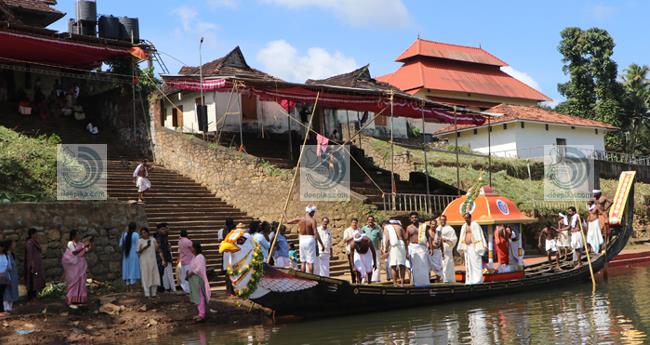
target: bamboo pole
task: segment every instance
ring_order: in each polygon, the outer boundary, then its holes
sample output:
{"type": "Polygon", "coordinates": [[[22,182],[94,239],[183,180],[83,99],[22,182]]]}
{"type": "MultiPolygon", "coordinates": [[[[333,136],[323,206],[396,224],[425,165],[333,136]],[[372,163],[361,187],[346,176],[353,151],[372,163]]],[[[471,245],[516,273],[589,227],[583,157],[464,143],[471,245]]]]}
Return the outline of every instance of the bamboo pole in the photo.
{"type": "Polygon", "coordinates": [[[457,194],[460,195],[460,177],[459,162],[458,141],[457,117],[456,106],[454,106],[454,118],[455,140],[455,152],[456,164],[457,190],[457,194]]]}
{"type": "MultiPolygon", "coordinates": [[[[574,206],[576,209],[576,214],[578,218],[577,221],[579,225],[584,247],[588,263],[592,284],[592,293],[595,293],[596,289],[596,285],[595,276],[589,253],[589,251],[587,247],[587,243],[582,224],[582,220],[580,215],[577,211],[578,207],[577,201],[574,194],[573,196],[574,206]]],[[[569,219],[569,226],[571,224],[569,219]]]]}
{"type": "Polygon", "coordinates": [[[424,158],[425,171],[426,183],[426,192],[425,207],[428,214],[430,209],[429,207],[430,197],[430,190],[429,173],[428,168],[427,149],[426,144],[425,125],[424,104],[423,100],[421,112],[422,120],[422,147],[424,158]]]}
{"type": "Polygon", "coordinates": [[[393,131],[394,109],[394,91],[390,90],[390,116],[391,114],[390,123],[390,133],[391,155],[391,191],[393,206],[393,210],[395,210],[396,200],[396,189],[394,171],[394,136],[393,131]]]}
{"type": "Polygon", "coordinates": [[[267,263],[270,262],[272,255],[277,239],[280,227],[283,225],[285,214],[289,204],[299,170],[301,161],[312,124],[313,118],[315,114],[320,94],[319,91],[316,96],[315,102],[312,111],[308,125],[308,129],[305,133],[303,144],[301,148],[297,163],[290,187],[288,191],[282,213],[279,220],[277,229],[270,248],[267,259],[267,263]]]}

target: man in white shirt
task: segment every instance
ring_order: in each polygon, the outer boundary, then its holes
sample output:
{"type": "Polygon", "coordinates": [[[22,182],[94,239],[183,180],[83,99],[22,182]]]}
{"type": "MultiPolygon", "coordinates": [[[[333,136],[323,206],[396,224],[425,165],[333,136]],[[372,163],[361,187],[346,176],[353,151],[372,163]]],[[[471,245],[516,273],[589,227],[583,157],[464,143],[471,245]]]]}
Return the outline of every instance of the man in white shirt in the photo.
{"type": "Polygon", "coordinates": [[[458,239],[454,229],[447,224],[447,217],[444,215],[440,215],[440,224],[437,229],[437,232],[441,233],[443,244],[442,273],[442,281],[445,283],[451,283],[456,282],[455,273],[455,267],[453,253],[453,248],[456,246],[458,239]]]}
{"type": "Polygon", "coordinates": [[[466,269],[465,284],[479,284],[483,283],[483,264],[482,257],[487,250],[487,243],[481,227],[478,223],[472,221],[470,213],[465,213],[464,218],[466,223],[462,226],[460,234],[460,241],[457,248],[459,253],[464,256],[466,269]]]}
{"type": "Polygon", "coordinates": [[[149,167],[146,159],[144,159],[136,168],[133,173],[133,179],[136,186],[138,190],[138,202],[144,203],[145,192],[151,188],[151,183],[149,179],[148,180],[149,175],[149,171],[150,167],[149,167]]]}
{"type": "MultiPolygon", "coordinates": [[[[358,226],[358,218],[352,218],[350,227],[344,230],[343,235],[343,241],[345,245],[345,249],[348,260],[348,262],[353,262],[352,258],[350,257],[351,253],[351,248],[354,243],[354,238],[356,234],[362,234],[358,226]]],[[[356,283],[356,275],[353,267],[350,265],[349,269],[352,277],[352,283],[356,283]]]]}
{"type": "Polygon", "coordinates": [[[321,222],[321,226],[318,226],[317,230],[323,244],[323,248],[320,248],[319,258],[318,263],[319,261],[319,275],[326,277],[330,277],[330,262],[332,246],[332,239],[331,232],[329,226],[329,218],[323,217],[321,222]]]}

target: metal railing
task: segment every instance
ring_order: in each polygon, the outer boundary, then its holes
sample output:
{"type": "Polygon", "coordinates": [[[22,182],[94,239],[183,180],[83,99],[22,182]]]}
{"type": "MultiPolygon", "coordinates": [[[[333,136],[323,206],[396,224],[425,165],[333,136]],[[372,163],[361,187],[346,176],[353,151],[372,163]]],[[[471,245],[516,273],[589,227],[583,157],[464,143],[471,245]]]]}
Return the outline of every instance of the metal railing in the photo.
{"type": "Polygon", "coordinates": [[[383,202],[384,210],[389,210],[407,212],[418,212],[431,214],[435,213],[439,213],[443,211],[449,203],[458,197],[457,195],[432,195],[422,194],[400,193],[391,194],[390,192],[383,195],[383,202]]]}
{"type": "MultiPolygon", "coordinates": [[[[611,162],[649,166],[650,164],[650,156],[637,156],[632,154],[600,150],[591,150],[581,149],[588,157],[597,160],[611,162]]],[[[544,146],[535,146],[537,147],[520,148],[509,150],[492,151],[491,154],[494,156],[512,158],[524,157],[533,159],[538,158],[540,159],[544,157],[544,146]]]]}

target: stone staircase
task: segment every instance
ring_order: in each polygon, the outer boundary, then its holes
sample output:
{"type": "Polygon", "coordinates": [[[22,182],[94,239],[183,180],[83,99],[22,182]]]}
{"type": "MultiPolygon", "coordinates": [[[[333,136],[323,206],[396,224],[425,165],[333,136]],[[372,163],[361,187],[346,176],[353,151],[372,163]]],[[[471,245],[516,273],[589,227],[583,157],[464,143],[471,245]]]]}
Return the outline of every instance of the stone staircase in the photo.
{"type": "MultiPolygon", "coordinates": [[[[222,257],[218,252],[217,231],[224,226],[225,219],[229,217],[233,218],[235,222],[249,223],[252,218],[213,195],[204,187],[194,181],[175,172],[156,165],[150,172],[150,179],[152,183],[152,190],[146,194],[146,204],[145,208],[149,227],[154,230],[157,223],[169,223],[170,233],[170,241],[175,259],[177,255],[177,246],[180,230],[184,229],[188,231],[189,239],[201,241],[203,246],[208,268],[211,273],[211,285],[213,289],[225,287],[225,281],[223,275],[216,273],[221,272],[222,262],[222,257]]],[[[132,178],[132,173],[139,162],[134,161],[113,159],[108,161],[108,195],[123,201],[137,200],[137,193],[132,178]]]]}

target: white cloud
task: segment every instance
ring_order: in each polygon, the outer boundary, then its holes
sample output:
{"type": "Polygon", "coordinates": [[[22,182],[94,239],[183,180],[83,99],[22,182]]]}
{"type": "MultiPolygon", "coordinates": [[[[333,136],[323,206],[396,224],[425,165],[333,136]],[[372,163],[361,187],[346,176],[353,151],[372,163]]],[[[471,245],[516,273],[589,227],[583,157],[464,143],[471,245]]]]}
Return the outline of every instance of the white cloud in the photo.
{"type": "Polygon", "coordinates": [[[604,20],[611,18],[617,11],[617,10],[614,6],[610,6],[602,4],[598,4],[590,8],[590,11],[591,15],[597,19],[604,20]]]}
{"type": "Polygon", "coordinates": [[[181,27],[176,29],[175,34],[176,38],[186,40],[189,34],[195,38],[201,37],[205,37],[205,43],[208,45],[214,46],[216,41],[217,36],[215,31],[220,28],[217,24],[200,19],[198,11],[194,8],[189,6],[182,6],[175,8],[171,13],[181,21],[181,27]]]}
{"type": "Polygon", "coordinates": [[[264,67],[264,71],[288,81],[303,82],[307,79],[320,79],[329,77],[333,75],[349,72],[353,70],[358,66],[354,58],[347,57],[338,51],[331,53],[324,49],[317,47],[309,48],[305,54],[301,55],[294,47],[284,40],[270,41],[257,55],[257,59],[264,67]]]}
{"type": "Polygon", "coordinates": [[[504,66],[506,67],[501,67],[501,70],[506,73],[533,88],[539,91],[541,90],[539,83],[533,79],[530,75],[524,72],[520,71],[517,70],[510,66],[504,66]]]}
{"type": "Polygon", "coordinates": [[[366,26],[403,27],[411,24],[411,19],[407,9],[402,0],[262,0],[263,2],[282,6],[290,8],[313,7],[320,7],[332,11],[343,20],[354,26],[366,26]]]}

